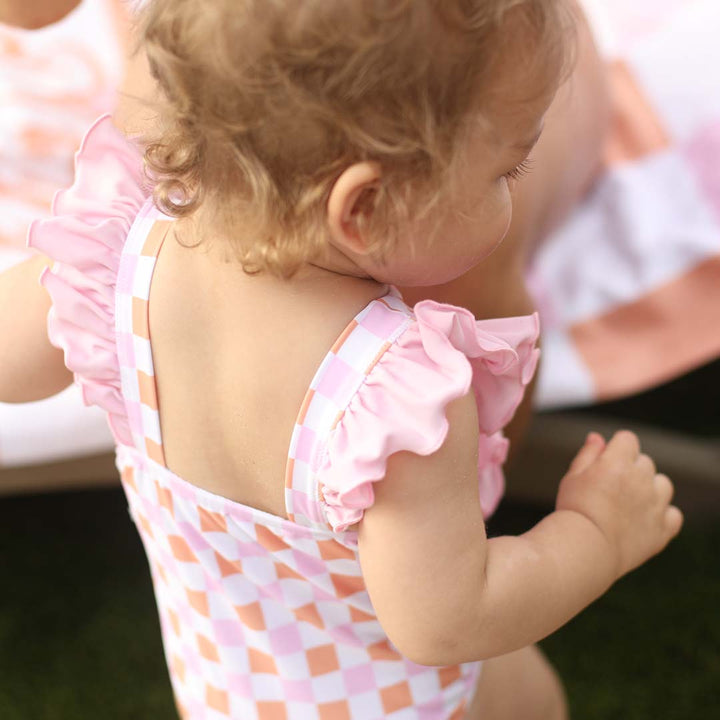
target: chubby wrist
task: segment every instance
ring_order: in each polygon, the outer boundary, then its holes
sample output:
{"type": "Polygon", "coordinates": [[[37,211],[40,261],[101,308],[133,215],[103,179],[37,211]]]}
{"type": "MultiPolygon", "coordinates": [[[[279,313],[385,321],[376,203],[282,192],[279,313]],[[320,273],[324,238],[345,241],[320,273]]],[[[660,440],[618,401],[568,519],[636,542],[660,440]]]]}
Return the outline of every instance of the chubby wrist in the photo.
{"type": "Polygon", "coordinates": [[[472,619],[467,626],[473,631],[456,642],[461,659],[494,657],[539,641],[556,631],[607,591],[617,578],[615,552],[608,540],[591,520],[577,511],[560,510],[550,514],[529,531],[519,536],[503,536],[489,540],[483,579],[472,619]]]}
{"type": "Polygon", "coordinates": [[[532,537],[533,542],[538,543],[551,553],[555,561],[575,568],[578,580],[586,582],[588,591],[599,597],[620,577],[618,553],[611,540],[603,530],[588,516],[576,510],[561,508],[552,513],[532,529],[527,535],[532,537]]]}

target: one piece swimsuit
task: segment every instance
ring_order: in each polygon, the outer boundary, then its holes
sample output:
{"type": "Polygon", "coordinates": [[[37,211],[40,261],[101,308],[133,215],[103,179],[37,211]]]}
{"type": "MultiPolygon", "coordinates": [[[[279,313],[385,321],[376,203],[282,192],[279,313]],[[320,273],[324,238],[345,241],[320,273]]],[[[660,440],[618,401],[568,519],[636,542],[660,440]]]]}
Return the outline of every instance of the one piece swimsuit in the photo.
{"type": "Polygon", "coordinates": [[[141,152],[104,117],[91,128],[77,156],[75,184],[55,197],[54,217],[33,224],[29,242],[56,262],[40,279],[54,300],[48,321],[51,342],[61,348],[87,403],[104,408],[117,444],[117,463],[132,514],[147,553],[157,601],[165,653],[179,714],[186,720],[460,720],[471,699],[481,664],[423,667],[404,658],[391,643],[374,613],[358,560],[357,532],[350,529],[373,503],[373,483],[384,478],[387,458],[400,450],[428,456],[442,446],[448,430],[446,404],[472,390],[477,400],[480,431],[478,498],[487,516],[503,494],[502,465],[508,446],[500,431],[516,409],[536,365],[537,317],[476,321],[468,311],[426,300],[410,310],[395,290],[367,305],[344,330],[318,368],[299,411],[288,453],[285,483],[286,519],[202,490],[174,474],[165,466],[148,320],[148,301],[156,257],[173,220],[155,209],[145,180],[141,152]]]}

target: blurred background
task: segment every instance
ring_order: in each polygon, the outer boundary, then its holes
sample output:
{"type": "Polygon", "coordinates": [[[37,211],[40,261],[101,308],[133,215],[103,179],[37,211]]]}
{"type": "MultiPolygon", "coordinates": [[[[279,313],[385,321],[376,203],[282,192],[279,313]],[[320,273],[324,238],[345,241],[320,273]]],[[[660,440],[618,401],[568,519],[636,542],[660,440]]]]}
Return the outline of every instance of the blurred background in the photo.
{"type": "MultiPolygon", "coordinates": [[[[589,428],[609,436],[620,427],[634,428],[661,470],[676,481],[678,503],[688,515],[685,529],[668,550],[622,582],[543,645],[567,683],[574,718],[668,719],[717,716],[720,705],[720,573],[717,560],[720,537],[720,129],[720,52],[713,29],[720,27],[718,0],[583,0],[605,68],[612,101],[612,120],[601,173],[567,220],[534,253],[527,277],[542,315],[544,358],[536,397],[537,411],[523,448],[508,471],[508,499],[488,525],[489,535],[523,532],[551,509],[557,483],[589,428]]],[[[5,580],[0,598],[0,719],[5,720],[175,718],[148,569],[114,467],[110,437],[102,413],[83,407],[75,387],[52,399],[20,406],[0,405],[0,569],[5,580]]],[[[56,0],[0,3],[0,270],[28,256],[23,243],[29,221],[48,214],[53,192],[72,181],[72,158],[86,128],[101,113],[114,111],[120,86],[133,91],[126,61],[134,7],[123,0],[56,0]]]]}

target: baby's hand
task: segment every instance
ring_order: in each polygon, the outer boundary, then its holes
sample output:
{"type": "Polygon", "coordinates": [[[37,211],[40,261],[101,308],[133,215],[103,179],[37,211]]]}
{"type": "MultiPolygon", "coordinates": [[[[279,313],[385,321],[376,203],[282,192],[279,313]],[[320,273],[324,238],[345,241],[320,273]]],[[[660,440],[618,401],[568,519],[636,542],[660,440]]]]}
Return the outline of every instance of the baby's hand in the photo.
{"type": "Polygon", "coordinates": [[[591,433],[560,484],[556,504],[557,510],[571,510],[582,514],[594,523],[607,541],[614,565],[616,579],[637,567],[664,548],[679,532],[683,522],[682,511],[670,504],[673,494],[673,485],[667,476],[657,473],[653,459],[641,453],[637,436],[629,431],[618,431],[607,445],[598,433],[591,433]]]}

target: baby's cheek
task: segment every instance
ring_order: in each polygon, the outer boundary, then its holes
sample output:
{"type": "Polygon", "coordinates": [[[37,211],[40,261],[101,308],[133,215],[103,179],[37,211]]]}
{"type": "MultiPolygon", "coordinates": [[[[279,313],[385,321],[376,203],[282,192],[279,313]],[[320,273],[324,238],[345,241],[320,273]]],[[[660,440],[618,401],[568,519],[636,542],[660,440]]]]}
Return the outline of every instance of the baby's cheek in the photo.
{"type": "Polygon", "coordinates": [[[495,244],[499,244],[503,240],[509,229],[512,218],[512,198],[509,185],[507,179],[502,178],[498,181],[492,204],[492,217],[488,218],[488,231],[492,233],[494,238],[495,244]]]}

